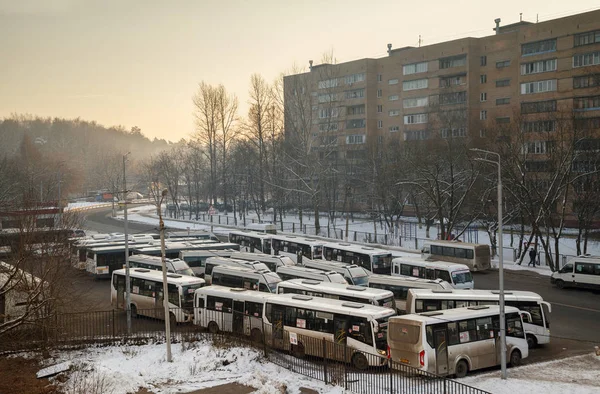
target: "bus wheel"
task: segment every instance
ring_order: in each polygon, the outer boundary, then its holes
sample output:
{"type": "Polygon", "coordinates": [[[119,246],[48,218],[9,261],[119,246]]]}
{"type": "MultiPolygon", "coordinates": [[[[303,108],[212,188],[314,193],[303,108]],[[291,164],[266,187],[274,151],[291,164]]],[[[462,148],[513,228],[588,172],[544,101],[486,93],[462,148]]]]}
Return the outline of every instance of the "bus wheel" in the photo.
{"type": "Polygon", "coordinates": [[[564,289],[565,285],[564,281],[562,280],[557,280],[556,282],[556,286],[560,289],[564,289]]]}
{"type": "Polygon", "coordinates": [[[510,364],[512,367],[519,366],[521,363],[522,357],[520,351],[516,350],[515,350],[511,353],[510,358],[510,364]]]}
{"type": "Polygon", "coordinates": [[[256,328],[251,331],[251,338],[252,342],[258,343],[262,343],[263,341],[263,337],[262,333],[258,328],[257,330],[256,328]]]}
{"type": "Polygon", "coordinates": [[[527,335],[526,338],[529,350],[530,349],[532,349],[536,347],[537,346],[537,342],[536,338],[532,335],[527,335]]]}
{"type": "Polygon", "coordinates": [[[208,325],[208,331],[212,334],[216,334],[219,330],[218,324],[213,321],[211,321],[208,325]]]}
{"type": "Polygon", "coordinates": [[[368,361],[365,355],[361,353],[355,353],[352,357],[352,365],[356,368],[360,370],[365,370],[369,367],[368,361]]]}
{"type": "Polygon", "coordinates": [[[176,327],[177,323],[176,317],[175,317],[174,313],[171,312],[169,315],[169,317],[170,327],[172,328],[176,327]]]}
{"type": "Polygon", "coordinates": [[[468,365],[466,361],[465,360],[461,360],[457,363],[455,372],[456,378],[462,378],[466,376],[468,371],[468,365]]]}
{"type": "Polygon", "coordinates": [[[297,344],[299,345],[292,345],[291,351],[294,356],[301,359],[305,357],[305,349],[303,344],[301,343],[297,344]]]}
{"type": "Polygon", "coordinates": [[[131,317],[133,318],[137,318],[137,307],[135,305],[131,304],[130,309],[131,313],[131,317]]]}

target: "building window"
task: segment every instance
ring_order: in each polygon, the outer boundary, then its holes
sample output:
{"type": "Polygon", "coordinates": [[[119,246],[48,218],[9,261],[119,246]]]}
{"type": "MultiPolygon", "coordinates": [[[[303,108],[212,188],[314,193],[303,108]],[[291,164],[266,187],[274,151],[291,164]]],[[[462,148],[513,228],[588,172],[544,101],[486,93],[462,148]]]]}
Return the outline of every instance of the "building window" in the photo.
{"type": "Polygon", "coordinates": [[[445,139],[449,138],[450,137],[455,138],[462,137],[466,137],[467,133],[466,132],[466,128],[462,127],[463,128],[447,128],[441,129],[441,137],[445,139]]]}
{"type": "Polygon", "coordinates": [[[510,86],[510,79],[501,79],[496,81],[496,87],[503,87],[510,86]]]}
{"type": "Polygon", "coordinates": [[[398,116],[400,115],[400,111],[398,110],[390,110],[388,113],[390,117],[398,116]]]}
{"type": "Polygon", "coordinates": [[[428,114],[414,114],[410,115],[405,115],[404,118],[404,124],[420,124],[427,123],[428,121],[428,114]]]}
{"type": "Polygon", "coordinates": [[[330,123],[325,123],[319,124],[319,131],[322,132],[337,131],[338,129],[338,123],[336,122],[332,122],[330,123]]]}
{"type": "Polygon", "coordinates": [[[405,131],[404,134],[404,139],[405,141],[412,140],[425,140],[429,138],[429,131],[425,130],[418,130],[414,131],[405,131]]]}
{"type": "Polygon", "coordinates": [[[486,120],[487,118],[487,111],[485,110],[481,110],[480,113],[480,120],[486,120]]]}
{"type": "Polygon", "coordinates": [[[335,136],[323,136],[321,140],[321,145],[324,146],[328,146],[337,145],[337,137],[335,136]]]}
{"type": "Polygon", "coordinates": [[[378,82],[382,82],[383,78],[383,75],[382,74],[378,74],[377,76],[377,80],[378,82]]]}
{"type": "Polygon", "coordinates": [[[397,79],[390,79],[389,81],[388,79],[388,84],[390,85],[394,85],[399,83],[399,80],[397,79]]]}
{"type": "Polygon", "coordinates": [[[381,98],[382,96],[382,89],[378,89],[377,92],[377,98],[381,98]]]}
{"type": "Polygon", "coordinates": [[[600,129],[600,117],[593,117],[589,118],[581,118],[575,119],[575,126],[576,130],[587,130],[600,129]]]}
{"type": "Polygon", "coordinates": [[[390,132],[398,132],[400,129],[401,128],[397,125],[393,126],[390,126],[389,129],[390,132]]]}
{"type": "Polygon", "coordinates": [[[487,100],[487,94],[486,92],[482,92],[481,94],[480,92],[480,102],[486,102],[487,100]]]}
{"type": "Polygon", "coordinates": [[[347,113],[347,115],[357,115],[364,114],[365,112],[365,106],[364,104],[362,105],[352,106],[348,106],[346,111],[347,113]]]}
{"type": "Polygon", "coordinates": [[[549,39],[547,40],[539,41],[530,43],[522,44],[521,47],[522,56],[530,55],[535,54],[556,51],[556,47],[557,39],[549,39]]]}
{"type": "Polygon", "coordinates": [[[509,67],[510,65],[510,60],[506,60],[502,61],[496,62],[496,68],[502,68],[509,67]]]}
{"type": "Polygon", "coordinates": [[[399,95],[391,95],[388,97],[389,101],[395,101],[399,100],[399,95]]]}
{"type": "Polygon", "coordinates": [[[534,62],[526,63],[521,64],[521,75],[525,75],[534,74],[552,71],[556,71],[557,67],[557,59],[551,59],[547,60],[542,60],[534,62]]]}
{"type": "Polygon", "coordinates": [[[557,108],[557,100],[546,100],[548,101],[531,102],[521,103],[521,113],[524,114],[536,113],[551,112],[555,112],[557,108]]]}
{"type": "Polygon", "coordinates": [[[532,94],[553,91],[557,91],[557,79],[547,80],[533,82],[523,83],[521,85],[521,94],[532,94]]]}
{"type": "Polygon", "coordinates": [[[487,56],[481,56],[480,59],[480,66],[486,66],[487,64],[487,56]]]}
{"type": "Polygon", "coordinates": [[[466,84],[466,74],[461,74],[461,75],[442,77],[440,77],[440,87],[442,88],[456,86],[462,85],[466,84]]]}
{"type": "Polygon", "coordinates": [[[457,92],[442,94],[439,95],[439,104],[442,105],[446,105],[461,104],[466,103],[466,92],[462,91],[464,92],[457,92]]]}
{"type": "Polygon", "coordinates": [[[345,94],[345,98],[348,99],[363,98],[365,89],[356,89],[354,90],[346,91],[345,94]]]}
{"type": "Polygon", "coordinates": [[[352,119],[346,121],[346,129],[352,129],[363,128],[366,126],[366,122],[365,119],[352,119]]]}
{"type": "Polygon", "coordinates": [[[487,83],[487,76],[486,74],[482,74],[481,76],[480,74],[480,83],[483,84],[487,83]]]}
{"type": "Polygon", "coordinates": [[[548,172],[552,171],[552,163],[548,161],[529,161],[525,162],[525,167],[528,172],[548,172]]]}
{"type": "Polygon", "coordinates": [[[597,65],[600,64],[600,51],[590,53],[582,54],[578,54],[573,56],[573,68],[582,67],[593,65],[597,65]]]}
{"type": "Polygon", "coordinates": [[[600,109],[600,96],[589,96],[587,97],[580,97],[574,98],[573,106],[575,111],[582,111],[595,110],[600,109]]]}
{"type": "Polygon", "coordinates": [[[480,129],[479,134],[480,134],[480,138],[486,138],[487,130],[485,129],[480,129]]]}
{"type": "Polygon", "coordinates": [[[576,151],[582,151],[584,152],[589,151],[593,151],[597,152],[600,151],[600,139],[595,139],[586,138],[576,141],[574,149],[576,151]]]}
{"type": "Polygon", "coordinates": [[[417,79],[419,80],[404,81],[403,84],[403,91],[416,90],[420,89],[424,89],[428,87],[428,79],[417,79]]]}
{"type": "Polygon", "coordinates": [[[524,143],[521,148],[521,154],[543,154],[548,153],[549,149],[551,145],[551,141],[530,141],[524,143]]]}
{"type": "Polygon", "coordinates": [[[576,89],[582,88],[595,87],[600,85],[600,74],[594,74],[590,75],[587,75],[575,77],[573,77],[573,88],[576,89]]]}
{"type": "Polygon", "coordinates": [[[522,122],[521,129],[522,133],[537,132],[552,132],[556,131],[556,121],[552,120],[540,120],[536,121],[522,122]]]}
{"type": "Polygon", "coordinates": [[[365,73],[356,73],[358,74],[354,74],[346,76],[345,79],[346,84],[351,84],[364,81],[365,79],[365,73]]]}
{"type": "Polygon", "coordinates": [[[329,118],[333,118],[338,117],[339,112],[338,108],[321,108],[319,111],[319,117],[320,119],[329,118]]]}
{"type": "Polygon", "coordinates": [[[403,75],[407,75],[426,72],[428,71],[428,63],[426,62],[419,62],[421,63],[416,63],[404,65],[403,68],[403,75]]]}
{"type": "Polygon", "coordinates": [[[320,89],[333,88],[338,86],[338,79],[336,78],[332,78],[334,79],[330,79],[321,81],[318,82],[318,88],[320,89]]]}
{"type": "Polygon", "coordinates": [[[363,144],[365,140],[365,136],[363,135],[351,135],[346,137],[346,143],[349,144],[363,144]]]}
{"type": "Polygon", "coordinates": [[[496,119],[496,123],[499,124],[506,124],[510,123],[510,117],[497,117],[496,119]]]}
{"type": "Polygon", "coordinates": [[[377,105],[377,113],[382,113],[383,111],[383,106],[381,105],[377,105]]]}
{"type": "Polygon", "coordinates": [[[575,47],[579,46],[588,45],[596,43],[600,43],[600,30],[595,30],[597,31],[593,31],[584,33],[576,34],[574,37],[574,45],[575,47]]]}
{"type": "Polygon", "coordinates": [[[382,129],[383,127],[383,122],[382,120],[378,120],[377,123],[377,127],[378,129],[382,129]]]}
{"type": "Polygon", "coordinates": [[[444,69],[456,67],[463,66],[466,64],[466,55],[458,55],[460,56],[455,56],[444,58],[439,60],[439,67],[440,69],[444,69]]]}
{"type": "Polygon", "coordinates": [[[510,98],[500,98],[496,99],[496,105],[506,105],[510,104],[510,98]]]}
{"type": "Polygon", "coordinates": [[[337,94],[333,93],[331,94],[319,94],[318,97],[318,102],[321,103],[326,103],[333,102],[337,101],[337,94]]]}
{"type": "Polygon", "coordinates": [[[403,108],[409,108],[424,107],[428,106],[429,99],[426,95],[426,97],[408,98],[403,100],[403,108]]]}

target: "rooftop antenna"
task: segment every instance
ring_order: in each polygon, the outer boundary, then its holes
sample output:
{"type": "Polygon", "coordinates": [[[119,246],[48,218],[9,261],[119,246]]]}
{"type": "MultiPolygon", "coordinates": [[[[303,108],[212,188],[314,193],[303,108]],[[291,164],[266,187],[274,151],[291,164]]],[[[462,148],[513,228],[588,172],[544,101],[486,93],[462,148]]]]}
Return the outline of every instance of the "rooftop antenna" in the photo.
{"type": "Polygon", "coordinates": [[[419,35],[418,45],[420,48],[423,41],[421,37],[421,35],[419,35]]]}
{"type": "Polygon", "coordinates": [[[313,60],[309,60],[309,70],[312,71],[313,65],[313,60]]]}
{"type": "Polygon", "coordinates": [[[520,13],[520,22],[522,22],[522,13],[520,13]]]}
{"type": "Polygon", "coordinates": [[[539,23],[539,14],[536,14],[536,23],[539,23]]]}
{"type": "Polygon", "coordinates": [[[388,43],[387,46],[388,49],[387,50],[388,56],[391,56],[391,52],[392,44],[390,43],[388,43]]]}
{"type": "Polygon", "coordinates": [[[500,24],[501,20],[502,19],[498,18],[494,20],[494,21],[496,25],[496,29],[495,27],[496,34],[499,34],[500,30],[500,24]]]}

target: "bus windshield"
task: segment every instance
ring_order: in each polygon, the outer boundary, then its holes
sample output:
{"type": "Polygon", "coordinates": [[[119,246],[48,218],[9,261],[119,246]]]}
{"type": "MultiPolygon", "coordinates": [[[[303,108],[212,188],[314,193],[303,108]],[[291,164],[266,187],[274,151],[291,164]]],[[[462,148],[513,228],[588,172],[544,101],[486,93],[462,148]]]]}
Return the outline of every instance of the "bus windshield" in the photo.
{"type": "Polygon", "coordinates": [[[314,254],[312,257],[312,259],[321,259],[323,255],[323,247],[320,245],[316,245],[318,246],[314,246],[314,254]]]}
{"type": "Polygon", "coordinates": [[[392,258],[390,253],[385,255],[379,255],[373,256],[372,261],[372,272],[380,274],[385,274],[389,275],[391,272],[391,262],[392,258]]]}
{"type": "Polygon", "coordinates": [[[354,267],[356,268],[349,268],[348,270],[351,276],[353,284],[355,285],[362,286],[367,286],[368,282],[368,278],[369,278],[367,273],[363,268],[359,267],[354,267]]]}
{"type": "Polygon", "coordinates": [[[198,284],[183,286],[182,287],[182,308],[188,309],[192,309],[193,305],[195,290],[196,290],[204,286],[200,283],[198,284]]]}
{"type": "Polygon", "coordinates": [[[377,326],[377,330],[375,334],[375,343],[377,349],[385,351],[387,348],[387,341],[388,321],[390,317],[394,316],[393,312],[390,315],[376,320],[377,326]]]}
{"type": "Polygon", "coordinates": [[[452,272],[452,279],[455,284],[459,284],[472,282],[473,280],[472,275],[470,271],[455,271],[457,272],[452,272]]]}
{"type": "Polygon", "coordinates": [[[273,273],[268,273],[264,275],[264,277],[271,292],[272,293],[276,293],[277,291],[277,284],[282,281],[281,280],[281,279],[277,274],[273,273]]]}

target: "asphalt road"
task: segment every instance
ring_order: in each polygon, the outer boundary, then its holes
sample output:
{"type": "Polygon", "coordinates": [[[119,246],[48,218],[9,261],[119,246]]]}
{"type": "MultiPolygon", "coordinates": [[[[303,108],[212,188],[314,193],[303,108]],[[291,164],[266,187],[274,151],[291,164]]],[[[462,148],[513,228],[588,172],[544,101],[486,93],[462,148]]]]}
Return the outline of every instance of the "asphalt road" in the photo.
{"type": "MultiPolygon", "coordinates": [[[[539,294],[552,305],[552,311],[549,317],[551,336],[550,344],[536,348],[525,361],[529,363],[573,355],[592,352],[595,345],[600,345],[600,292],[577,289],[567,289],[561,290],[551,285],[549,277],[525,270],[519,271],[505,270],[505,290],[521,290],[532,291],[539,294]]],[[[94,308],[110,309],[110,293],[108,281],[94,280],[82,273],[75,274],[77,286],[85,289],[87,299],[85,303],[94,308]]],[[[112,219],[109,215],[111,210],[98,210],[86,215],[85,228],[100,232],[123,232],[123,222],[112,219]]],[[[477,289],[498,289],[498,270],[493,270],[474,274],[477,289]]],[[[156,227],[150,225],[130,222],[129,228],[132,233],[156,232],[156,227]]]]}

